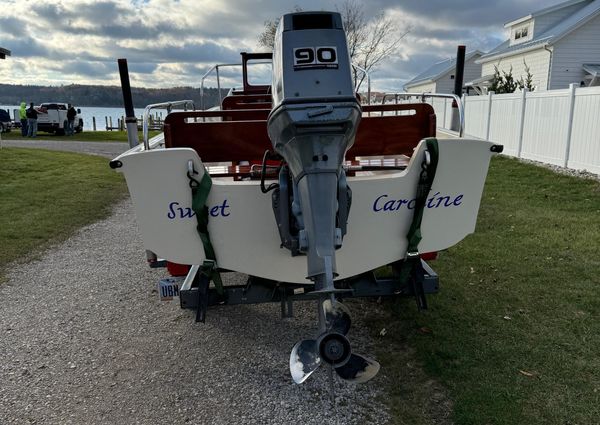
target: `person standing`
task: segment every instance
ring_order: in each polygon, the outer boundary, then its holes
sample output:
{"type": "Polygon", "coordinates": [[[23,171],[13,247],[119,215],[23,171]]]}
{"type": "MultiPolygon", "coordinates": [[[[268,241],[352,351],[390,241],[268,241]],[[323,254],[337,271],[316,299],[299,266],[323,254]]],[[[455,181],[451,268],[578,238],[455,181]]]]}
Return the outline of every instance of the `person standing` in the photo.
{"type": "Polygon", "coordinates": [[[22,101],[20,105],[19,114],[20,121],[21,125],[21,131],[22,137],[26,137],[28,135],[28,131],[26,109],[26,102],[22,101]]]}
{"type": "Polygon", "coordinates": [[[74,107],[70,104],[68,104],[67,117],[67,122],[68,124],[66,134],[69,135],[74,135],[74,121],[77,114],[77,113],[74,107]]]}
{"type": "Polygon", "coordinates": [[[27,125],[28,131],[27,136],[35,138],[36,137],[37,129],[37,120],[38,114],[34,107],[34,105],[32,101],[29,108],[26,111],[27,121],[27,125]]]}

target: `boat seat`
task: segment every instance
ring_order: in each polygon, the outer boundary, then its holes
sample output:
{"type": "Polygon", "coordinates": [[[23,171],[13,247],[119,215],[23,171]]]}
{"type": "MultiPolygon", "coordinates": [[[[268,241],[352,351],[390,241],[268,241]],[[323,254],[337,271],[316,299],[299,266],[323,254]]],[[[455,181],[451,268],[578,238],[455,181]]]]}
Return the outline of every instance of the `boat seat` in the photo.
{"type": "MultiPolygon", "coordinates": [[[[165,120],[164,130],[166,148],[187,147],[195,149],[203,162],[223,162],[258,161],[262,159],[265,150],[271,150],[272,146],[267,131],[267,118],[270,111],[266,109],[246,109],[242,110],[174,112],[168,115],[165,120]]],[[[435,136],[436,122],[434,111],[431,105],[423,103],[410,104],[363,105],[363,116],[358,128],[355,143],[346,155],[346,159],[350,160],[361,157],[388,155],[404,155],[411,156],[414,149],[421,139],[428,137],[435,136]]]]}
{"type": "Polygon", "coordinates": [[[265,109],[270,110],[272,98],[270,94],[255,94],[251,95],[234,95],[225,97],[222,101],[221,108],[223,110],[235,110],[258,109],[265,109]]]}

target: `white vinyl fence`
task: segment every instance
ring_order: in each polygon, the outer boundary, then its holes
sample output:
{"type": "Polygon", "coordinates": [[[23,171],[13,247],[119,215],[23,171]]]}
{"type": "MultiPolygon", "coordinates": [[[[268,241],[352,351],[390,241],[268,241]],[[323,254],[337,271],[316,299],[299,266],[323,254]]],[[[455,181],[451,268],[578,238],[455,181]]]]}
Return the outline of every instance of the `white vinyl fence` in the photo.
{"type": "MultiPolygon", "coordinates": [[[[485,96],[463,96],[465,108],[465,137],[477,137],[504,145],[504,154],[580,170],[584,169],[600,175],[600,87],[580,88],[573,84],[569,89],[540,92],[523,92],[511,94],[489,94],[485,96]]],[[[449,128],[449,102],[445,103],[441,99],[439,104],[433,103],[438,119],[438,127],[449,128]]]]}

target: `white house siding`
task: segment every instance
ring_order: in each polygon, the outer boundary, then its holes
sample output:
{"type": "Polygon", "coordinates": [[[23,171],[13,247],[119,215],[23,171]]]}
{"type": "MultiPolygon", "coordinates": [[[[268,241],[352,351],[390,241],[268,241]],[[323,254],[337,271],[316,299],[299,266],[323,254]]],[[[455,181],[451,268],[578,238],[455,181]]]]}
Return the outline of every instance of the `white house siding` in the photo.
{"type": "Polygon", "coordinates": [[[436,93],[453,93],[454,89],[455,80],[450,78],[451,74],[453,77],[455,74],[455,68],[454,68],[442,76],[437,80],[436,93]]]}
{"type": "Polygon", "coordinates": [[[557,42],[553,47],[552,72],[550,89],[556,89],[567,88],[570,83],[579,83],[584,79],[585,73],[582,68],[583,63],[600,63],[600,15],[557,42]]]}
{"type": "Polygon", "coordinates": [[[434,82],[429,82],[431,83],[418,84],[413,86],[407,87],[406,86],[406,91],[411,92],[420,93],[433,92],[431,93],[436,92],[436,83],[434,82]]]}
{"type": "MultiPolygon", "coordinates": [[[[481,77],[481,72],[482,68],[480,64],[477,64],[473,61],[481,56],[477,56],[466,62],[464,71],[463,82],[464,83],[471,81],[477,78],[481,77]]],[[[452,74],[455,75],[455,68],[445,74],[437,80],[436,93],[453,93],[454,89],[455,80],[450,78],[452,74]]]]}
{"type": "Polygon", "coordinates": [[[540,15],[535,17],[534,22],[534,33],[536,36],[540,35],[550,28],[558,24],[562,20],[563,20],[585,6],[591,2],[586,0],[586,2],[582,2],[557,10],[553,12],[540,15]]]}
{"type": "Polygon", "coordinates": [[[533,79],[533,85],[536,86],[536,91],[543,91],[547,90],[547,86],[549,67],[549,57],[550,53],[544,49],[540,48],[535,50],[490,61],[482,64],[482,68],[481,75],[490,75],[494,74],[494,65],[496,65],[500,71],[509,71],[512,64],[512,74],[515,81],[522,77],[525,78],[526,74],[524,60],[530,69],[533,79]]]}

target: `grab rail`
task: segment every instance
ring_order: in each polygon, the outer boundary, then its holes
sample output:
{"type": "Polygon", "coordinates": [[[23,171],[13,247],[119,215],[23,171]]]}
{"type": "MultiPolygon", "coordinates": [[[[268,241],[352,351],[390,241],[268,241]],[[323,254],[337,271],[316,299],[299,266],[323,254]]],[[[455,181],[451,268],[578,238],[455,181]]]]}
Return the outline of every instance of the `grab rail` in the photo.
{"type": "MultiPolygon", "coordinates": [[[[204,84],[206,80],[214,70],[216,75],[219,104],[220,105],[222,101],[219,68],[224,67],[242,66],[242,63],[226,63],[224,64],[217,64],[211,67],[201,78],[200,93],[200,109],[205,111],[204,98],[204,84]]],[[[369,72],[365,69],[355,64],[351,64],[354,69],[360,71],[366,77],[367,83],[367,104],[371,104],[371,80],[369,72]]],[[[253,64],[267,64],[272,62],[266,61],[262,61],[258,62],[254,62],[253,64]]],[[[357,93],[359,91],[360,85],[354,88],[357,93]]]]}
{"type": "Polygon", "coordinates": [[[179,100],[177,101],[166,102],[147,105],[144,110],[143,117],[143,136],[144,150],[149,150],[149,139],[148,135],[149,131],[149,121],[150,111],[154,109],[167,109],[167,114],[171,112],[174,107],[181,107],[185,110],[187,110],[188,106],[193,110],[195,110],[195,106],[194,101],[190,100],[179,100]]]}
{"type": "Polygon", "coordinates": [[[204,111],[204,83],[206,78],[211,74],[213,70],[216,70],[217,85],[219,100],[219,106],[222,100],[220,84],[219,67],[242,66],[242,63],[231,63],[229,64],[218,64],[213,66],[203,75],[201,79],[200,94],[201,103],[200,104],[200,109],[204,111]]]}
{"type": "Polygon", "coordinates": [[[396,103],[398,103],[398,99],[401,97],[406,98],[414,97],[421,98],[422,103],[425,103],[425,98],[446,98],[453,99],[454,102],[456,102],[459,114],[459,127],[458,131],[459,137],[463,137],[465,115],[464,112],[464,106],[460,97],[455,94],[433,93],[385,93],[382,99],[382,103],[385,103],[387,97],[394,97],[396,103]]]}
{"type": "MultiPolygon", "coordinates": [[[[201,79],[200,94],[200,109],[203,110],[205,109],[204,100],[204,83],[206,78],[214,71],[216,71],[217,89],[218,91],[219,103],[220,106],[222,101],[221,88],[220,81],[219,68],[224,67],[242,66],[242,63],[227,63],[225,64],[217,64],[213,66],[203,75],[201,79]]],[[[259,61],[257,62],[252,62],[251,65],[260,64],[268,64],[272,62],[268,61],[259,61]]]]}

